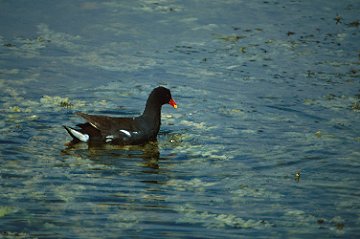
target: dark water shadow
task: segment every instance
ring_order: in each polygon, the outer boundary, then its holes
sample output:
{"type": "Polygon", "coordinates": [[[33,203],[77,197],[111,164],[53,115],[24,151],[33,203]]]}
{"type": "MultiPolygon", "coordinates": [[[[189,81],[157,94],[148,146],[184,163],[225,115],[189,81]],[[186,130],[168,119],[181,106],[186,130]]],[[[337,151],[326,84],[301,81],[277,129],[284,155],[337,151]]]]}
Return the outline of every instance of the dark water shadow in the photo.
{"type": "Polygon", "coordinates": [[[144,166],[155,170],[160,168],[159,165],[160,152],[159,151],[158,142],[150,142],[143,145],[134,145],[126,146],[103,144],[90,144],[80,143],[68,146],[60,152],[63,155],[75,155],[78,157],[90,159],[92,161],[106,165],[109,165],[117,167],[123,167],[125,163],[132,162],[137,159],[142,159],[144,166]]]}

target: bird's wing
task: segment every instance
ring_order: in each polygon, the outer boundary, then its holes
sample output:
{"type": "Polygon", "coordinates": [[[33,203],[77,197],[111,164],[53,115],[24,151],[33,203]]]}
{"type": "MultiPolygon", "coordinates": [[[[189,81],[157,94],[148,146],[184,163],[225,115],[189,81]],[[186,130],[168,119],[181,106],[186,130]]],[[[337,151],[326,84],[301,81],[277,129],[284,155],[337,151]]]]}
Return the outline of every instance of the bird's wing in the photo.
{"type": "Polygon", "coordinates": [[[118,118],[105,116],[95,115],[90,115],[80,112],[76,113],[76,114],[83,118],[93,127],[101,131],[107,132],[108,131],[123,130],[132,131],[137,129],[133,128],[137,125],[134,125],[134,119],[132,118],[118,118]]]}

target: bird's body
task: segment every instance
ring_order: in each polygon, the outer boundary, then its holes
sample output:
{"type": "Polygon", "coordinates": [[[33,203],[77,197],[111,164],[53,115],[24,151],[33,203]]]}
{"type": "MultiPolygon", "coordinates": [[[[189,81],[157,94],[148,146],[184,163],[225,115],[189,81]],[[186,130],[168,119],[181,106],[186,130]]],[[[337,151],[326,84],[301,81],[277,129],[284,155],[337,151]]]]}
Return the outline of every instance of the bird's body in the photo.
{"type": "Polygon", "coordinates": [[[162,87],[156,87],[151,93],[147,101],[145,109],[142,115],[133,118],[113,117],[97,115],[90,115],[80,112],[76,114],[88,121],[82,124],[78,124],[79,129],[75,129],[67,126],[63,126],[73,138],[72,143],[84,142],[107,143],[121,145],[127,145],[142,144],[151,141],[156,140],[158,132],[159,132],[161,123],[161,108],[163,104],[169,104],[176,108],[177,106],[174,100],[172,99],[170,91],[166,88],[162,87]]]}

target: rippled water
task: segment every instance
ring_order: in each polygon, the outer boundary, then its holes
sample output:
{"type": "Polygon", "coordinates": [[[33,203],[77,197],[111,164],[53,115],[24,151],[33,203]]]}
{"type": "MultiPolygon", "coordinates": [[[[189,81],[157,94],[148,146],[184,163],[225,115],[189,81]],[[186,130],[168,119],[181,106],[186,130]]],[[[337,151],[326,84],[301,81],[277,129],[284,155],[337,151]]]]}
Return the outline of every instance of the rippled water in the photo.
{"type": "Polygon", "coordinates": [[[0,1],[0,191],[0,238],[116,238],[120,237],[163,238],[357,238],[360,234],[360,194],[358,190],[360,178],[360,137],[359,26],[359,1],[204,1],[143,0],[139,1],[0,1]],[[73,114],[78,111],[100,114],[133,116],[141,113],[149,91],[159,85],[169,86],[179,107],[176,111],[167,105],[163,107],[162,128],[157,142],[141,147],[89,147],[84,143],[71,148],[64,145],[70,138],[61,126],[83,122],[73,114]]]}

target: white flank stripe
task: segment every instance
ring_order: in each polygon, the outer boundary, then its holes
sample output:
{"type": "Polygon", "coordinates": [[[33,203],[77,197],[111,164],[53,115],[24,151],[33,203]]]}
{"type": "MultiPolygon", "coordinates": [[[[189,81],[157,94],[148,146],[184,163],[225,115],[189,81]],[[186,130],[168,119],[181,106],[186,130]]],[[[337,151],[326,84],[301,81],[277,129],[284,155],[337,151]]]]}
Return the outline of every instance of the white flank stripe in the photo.
{"type": "Polygon", "coordinates": [[[90,125],[97,129],[99,128],[94,124],[90,122],[89,123],[90,125]]]}
{"type": "Polygon", "coordinates": [[[125,134],[130,137],[131,137],[131,133],[129,131],[125,130],[118,130],[121,132],[125,134]]]}
{"type": "Polygon", "coordinates": [[[88,142],[89,138],[89,135],[87,134],[83,134],[75,130],[70,128],[70,130],[73,135],[74,136],[78,139],[83,142],[88,142]]]}

